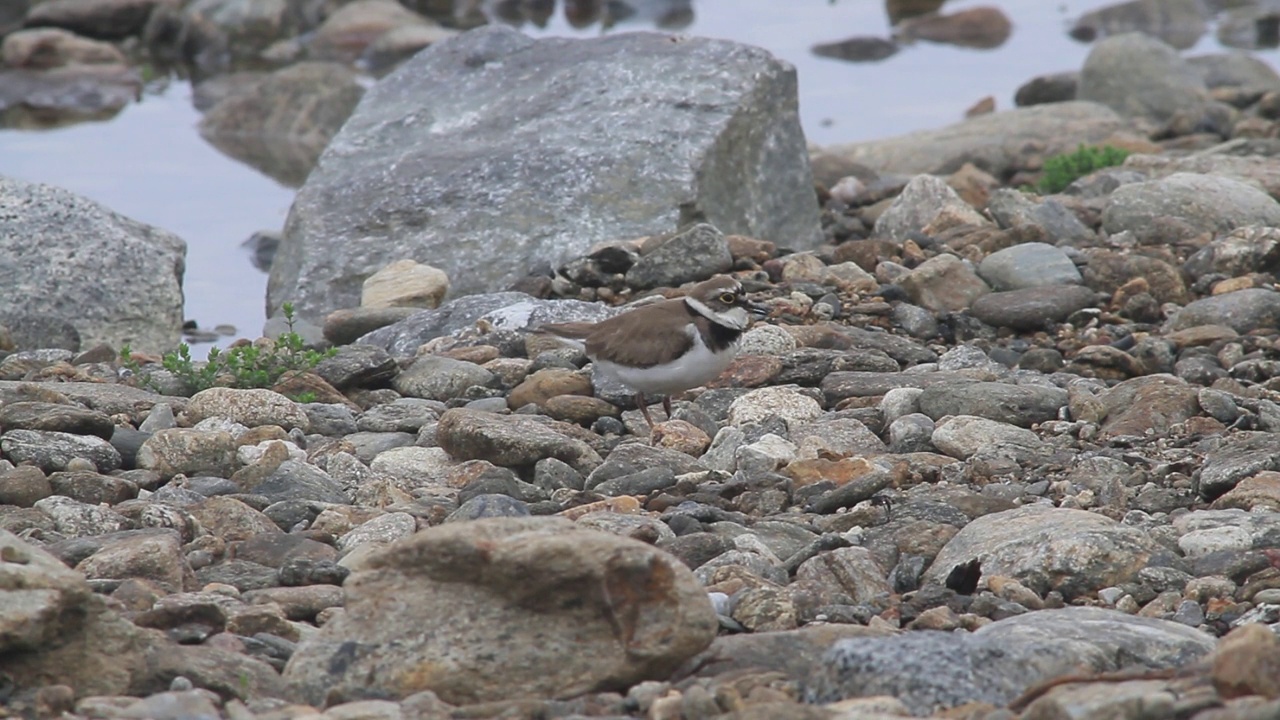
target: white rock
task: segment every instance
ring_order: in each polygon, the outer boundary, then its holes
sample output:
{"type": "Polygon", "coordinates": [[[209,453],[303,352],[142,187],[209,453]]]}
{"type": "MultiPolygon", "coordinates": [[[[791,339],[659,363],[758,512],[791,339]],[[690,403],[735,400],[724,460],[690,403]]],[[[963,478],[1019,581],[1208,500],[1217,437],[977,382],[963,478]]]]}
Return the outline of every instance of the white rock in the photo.
{"type": "Polygon", "coordinates": [[[778,386],[757,389],[747,393],[733,402],[728,411],[729,424],[736,426],[763,420],[771,415],[777,415],[788,423],[812,421],[824,413],[818,402],[811,397],[800,392],[796,386],[778,386]]]}
{"type": "Polygon", "coordinates": [[[945,419],[935,429],[931,438],[933,445],[946,454],[959,459],[965,459],[984,449],[993,447],[1000,448],[1012,446],[1028,449],[1033,449],[1042,446],[1042,442],[1033,431],[981,417],[962,415],[945,419]]]}
{"type": "Polygon", "coordinates": [[[383,473],[395,479],[408,489],[441,485],[444,481],[448,471],[460,463],[450,458],[444,449],[437,447],[427,447],[407,446],[386,450],[378,454],[369,465],[373,471],[383,473]]]}
{"type": "Polygon", "coordinates": [[[1248,530],[1242,527],[1228,526],[1219,527],[1192,531],[1185,534],[1178,539],[1178,545],[1187,557],[1201,556],[1220,550],[1244,551],[1253,548],[1253,541],[1248,530]]]}
{"type": "Polygon", "coordinates": [[[793,336],[781,328],[774,325],[762,324],[754,327],[743,335],[740,341],[738,351],[742,355],[781,355],[795,350],[797,346],[796,341],[793,336]]]}

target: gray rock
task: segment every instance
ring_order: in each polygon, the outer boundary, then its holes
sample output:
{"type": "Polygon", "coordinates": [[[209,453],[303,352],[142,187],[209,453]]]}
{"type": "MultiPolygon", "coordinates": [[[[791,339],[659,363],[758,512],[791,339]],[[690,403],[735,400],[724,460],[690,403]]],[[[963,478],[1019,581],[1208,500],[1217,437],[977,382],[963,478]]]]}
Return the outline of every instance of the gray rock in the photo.
{"type": "Polygon", "coordinates": [[[982,574],[1013,577],[1042,596],[1051,590],[1058,590],[1067,599],[1083,596],[1104,587],[1131,581],[1142,568],[1150,566],[1178,566],[1179,560],[1175,554],[1155,541],[1147,532],[1087,511],[1033,505],[980,517],[967,525],[945,545],[925,574],[925,582],[943,584],[954,568],[976,559],[981,561],[982,574]]]}
{"type": "Polygon", "coordinates": [[[76,564],[75,569],[91,580],[140,578],[152,583],[166,592],[173,593],[194,588],[194,575],[182,551],[182,540],[178,532],[166,529],[145,529],[114,534],[89,556],[76,564]]]}
{"type": "Polygon", "coordinates": [[[853,418],[827,417],[806,423],[798,422],[789,427],[788,438],[799,447],[808,438],[813,438],[818,441],[831,452],[843,456],[879,454],[885,452],[885,444],[862,422],[853,418]]]}
{"type": "Polygon", "coordinates": [[[180,718],[205,720],[220,717],[214,700],[217,696],[206,689],[157,693],[135,701],[123,707],[118,711],[120,718],[150,718],[154,720],[179,720],[180,718]]]}
{"type": "Polygon", "coordinates": [[[123,515],[105,507],[84,503],[65,497],[54,495],[36,502],[34,507],[44,513],[52,519],[57,532],[68,537],[79,537],[90,536],[130,529],[131,523],[123,515]]]}
{"type": "Polygon", "coordinates": [[[1094,233],[1074,213],[1054,198],[1035,198],[1027,193],[1009,188],[1001,188],[992,193],[986,209],[1002,228],[1010,228],[1025,225],[1030,225],[1039,228],[1045,237],[1052,238],[1059,242],[1083,242],[1093,239],[1094,233]]]}
{"type": "Polygon", "coordinates": [[[328,503],[343,504],[351,503],[351,499],[339,483],[322,470],[313,465],[293,460],[285,460],[277,469],[259,483],[245,489],[249,492],[263,496],[270,502],[289,500],[310,500],[328,503]]]}
{"type": "Polygon", "coordinates": [[[29,509],[36,502],[53,494],[53,488],[51,482],[39,468],[32,466],[18,466],[0,474],[0,505],[12,505],[29,509]]]}
{"type": "Polygon", "coordinates": [[[977,300],[990,291],[990,287],[979,277],[970,264],[951,254],[940,254],[919,265],[901,278],[900,283],[913,303],[933,312],[954,312],[967,309],[977,300]]]}
{"type": "Polygon", "coordinates": [[[391,512],[371,519],[352,529],[339,538],[337,544],[339,550],[346,552],[363,545],[388,545],[395,541],[413,534],[417,528],[416,518],[405,512],[391,512]]]}
{"type": "Polygon", "coordinates": [[[978,275],[997,291],[1004,291],[1058,285],[1079,285],[1082,281],[1081,273],[1063,250],[1045,243],[1023,243],[992,253],[982,260],[977,269],[978,275]]]}
{"type": "Polygon", "coordinates": [[[896,418],[889,426],[890,451],[896,453],[921,452],[933,451],[932,436],[936,426],[932,418],[922,413],[909,413],[896,418]]]}
{"type": "Polygon", "coordinates": [[[1207,90],[1201,76],[1184,61],[1174,49],[1154,37],[1140,33],[1128,33],[1103,39],[1092,48],[1082,69],[1078,93],[1079,99],[1099,102],[1126,116],[1147,118],[1162,123],[1181,113],[1197,120],[1204,115],[1208,101],[1207,90]]]}
{"type": "Polygon", "coordinates": [[[132,416],[136,413],[144,414],[158,403],[166,403],[177,409],[185,408],[188,398],[167,396],[121,384],[89,382],[66,382],[36,383],[0,381],[0,402],[14,402],[32,399],[26,392],[33,388],[52,390],[81,405],[110,415],[122,413],[132,416]]]}
{"type": "Polygon", "coordinates": [[[80,471],[82,472],[56,472],[50,475],[48,479],[53,493],[87,503],[113,506],[138,496],[138,486],[120,477],[80,471]]]}
{"type": "Polygon", "coordinates": [[[185,264],[186,243],[166,231],[125,218],[96,203],[62,189],[0,177],[0,303],[10,311],[46,315],[72,323],[86,347],[105,342],[116,349],[127,343],[135,350],[157,353],[173,349],[179,340],[183,318],[182,276],[185,264]],[[34,236],[46,239],[34,245],[30,241],[34,236]]]}
{"type": "Polygon", "coordinates": [[[923,390],[918,400],[920,411],[934,420],[938,420],[947,415],[971,415],[1029,428],[1035,424],[1057,418],[1059,409],[1067,404],[1067,391],[1051,385],[1016,385],[992,382],[974,382],[932,386],[923,390]]]}
{"type": "Polygon", "coordinates": [[[1256,432],[1242,432],[1230,436],[1218,447],[1206,453],[1199,471],[1199,491],[1205,498],[1215,498],[1232,489],[1241,481],[1264,471],[1280,471],[1280,448],[1275,445],[1275,437],[1272,433],[1256,432]]]}
{"type": "Polygon", "coordinates": [[[311,433],[332,437],[339,437],[356,432],[358,428],[356,419],[350,408],[342,404],[318,403],[307,403],[300,406],[307,416],[311,433]]]}
{"type": "Polygon", "coordinates": [[[585,482],[583,476],[567,464],[554,458],[546,458],[537,462],[534,469],[534,484],[549,493],[561,488],[568,488],[576,490],[582,490],[585,482]]]}
{"type": "Polygon", "coordinates": [[[107,414],[74,405],[39,402],[13,402],[0,406],[0,430],[19,429],[53,431],[81,435],[91,435],[110,440],[116,427],[107,414]]]}
{"type": "Polygon", "coordinates": [[[98,471],[106,473],[118,469],[121,465],[121,455],[108,441],[96,436],[75,435],[62,432],[34,430],[11,430],[0,436],[0,452],[16,464],[31,463],[48,472],[65,470],[69,462],[77,458],[85,459],[94,464],[98,471]]]}
{"type": "Polygon", "coordinates": [[[1183,156],[1147,155],[1134,155],[1125,160],[1125,169],[1144,173],[1153,179],[1181,173],[1204,174],[1233,178],[1260,187],[1273,197],[1280,197],[1280,170],[1272,158],[1265,155],[1251,155],[1243,156],[1214,151],[1183,156]]]}
{"type": "Polygon", "coordinates": [[[719,624],[704,590],[680,561],[645,543],[578,527],[560,518],[500,518],[432,527],[371,555],[346,582],[347,610],[300,644],[283,673],[302,699],[315,704],[372,697],[401,697],[428,689],[447,702],[462,704],[519,697],[569,697],[609,688],[622,690],[642,680],[665,678],[682,662],[711,644],[719,624]],[[437,669],[430,673],[415,672],[425,661],[437,669]],[[471,619],[458,624],[460,614],[471,619]]]}
{"type": "Polygon", "coordinates": [[[157,0],[87,0],[82,2],[55,1],[33,7],[26,17],[27,27],[54,27],[66,29],[88,37],[113,40],[119,40],[141,32],[153,7],[157,4],[157,0]]]}
{"type": "Polygon", "coordinates": [[[461,396],[466,389],[474,385],[487,386],[496,379],[492,373],[476,364],[441,356],[425,355],[418,358],[393,380],[393,387],[403,395],[431,400],[443,401],[461,396]]]}
{"type": "Polygon", "coordinates": [[[676,484],[676,476],[670,468],[658,466],[616,477],[597,483],[591,487],[592,492],[607,496],[646,496],[652,493],[669,488],[676,484]]]}
{"type": "Polygon", "coordinates": [[[874,234],[899,242],[908,238],[910,234],[919,232],[944,211],[969,219],[977,225],[986,221],[961,198],[943,179],[934,175],[922,174],[915,176],[876,221],[874,234]]]}
{"type": "Polygon", "coordinates": [[[1126,231],[1131,232],[1140,243],[1167,243],[1190,238],[1205,233],[1219,233],[1250,225],[1280,226],[1280,204],[1265,192],[1248,183],[1228,177],[1181,173],[1176,173],[1166,177],[1120,186],[1111,196],[1102,216],[1103,230],[1112,235],[1126,231]]]}
{"type": "Polygon", "coordinates": [[[44,683],[66,684],[84,695],[125,695],[148,678],[148,655],[154,650],[174,652],[177,647],[164,641],[161,633],[136,626],[107,607],[106,599],[92,592],[82,575],[68,568],[48,552],[25,543],[9,532],[0,531],[0,551],[5,558],[5,579],[0,584],[0,651],[5,654],[5,672],[18,687],[37,687],[44,683]]]}
{"type": "Polygon", "coordinates": [[[1170,330],[1178,330],[1203,325],[1225,325],[1243,334],[1261,328],[1273,328],[1280,324],[1280,294],[1272,290],[1259,288],[1246,289],[1205,298],[1190,303],[1176,314],[1168,324],[1170,330]]]}
{"type": "Polygon", "coordinates": [[[225,387],[212,387],[194,394],[186,407],[186,417],[193,424],[215,417],[226,418],[250,428],[266,425],[275,425],[287,430],[298,428],[305,432],[310,429],[306,414],[298,404],[282,394],[266,389],[244,389],[225,387]]]}
{"type": "Polygon", "coordinates": [[[479,494],[466,500],[455,510],[446,517],[445,522],[450,523],[475,521],[484,518],[506,518],[527,517],[531,514],[527,503],[504,494],[479,494]]]}
{"type": "Polygon", "coordinates": [[[1044,445],[1034,432],[1008,423],[971,415],[956,415],[935,428],[930,439],[933,445],[946,454],[959,459],[969,458],[982,451],[994,448],[1018,453],[1022,455],[1040,448],[1044,445]]]}
{"type": "Polygon", "coordinates": [[[604,482],[656,468],[662,468],[670,471],[673,476],[694,472],[703,471],[707,469],[699,460],[688,455],[668,448],[654,447],[638,443],[625,443],[614,448],[603,462],[588,475],[585,482],[585,489],[591,490],[604,482]]]}
{"type": "Polygon", "coordinates": [[[733,264],[733,259],[723,232],[703,222],[675,235],[654,250],[642,256],[626,273],[627,284],[635,288],[644,289],[662,286],[678,286],[684,283],[706,279],[715,274],[729,270],[733,264]]]}
{"type": "Polygon", "coordinates": [[[1179,534],[1177,547],[1189,557],[1201,556],[1223,550],[1238,552],[1274,548],[1280,541],[1280,512],[1251,512],[1239,509],[1221,510],[1199,510],[1179,515],[1173,522],[1173,529],[1179,534]]]}
{"type": "Polygon", "coordinates": [[[1135,665],[1155,670],[1181,667],[1210,653],[1214,644],[1211,637],[1181,624],[1096,608],[1072,607],[1020,615],[988,625],[970,634],[933,632],[908,633],[888,638],[857,638],[838,641],[825,656],[823,670],[807,683],[806,699],[812,702],[829,702],[844,698],[890,695],[902,700],[914,715],[926,715],[970,702],[1004,706],[1033,685],[1057,676],[1085,672],[1114,672],[1135,665]]]}
{"type": "Polygon", "coordinates": [[[200,136],[224,153],[254,167],[290,187],[302,185],[325,147],[354,110],[364,91],[354,72],[339,63],[303,62],[273,72],[225,96],[202,116],[199,126],[200,136]]]}
{"type": "Polygon", "coordinates": [[[392,402],[373,407],[361,414],[357,424],[359,430],[365,432],[393,432],[416,433],[425,425],[437,421],[444,408],[438,402],[411,397],[398,399],[392,402]]]}
{"type": "Polygon", "coordinates": [[[1022,108],[979,116],[941,129],[920,131],[888,139],[826,147],[823,152],[870,167],[882,173],[916,174],[921,173],[946,174],[954,172],[968,162],[977,165],[997,177],[1006,176],[1023,167],[1024,148],[1030,145],[1042,149],[1039,158],[1074,150],[1080,144],[1093,145],[1101,142],[1125,126],[1124,120],[1110,108],[1098,103],[1076,101],[1022,108]]]}
{"type": "MultiPolygon", "coordinates": [[[[395,361],[384,348],[373,345],[361,344],[348,344],[338,348],[335,354],[322,360],[314,369],[315,373],[340,390],[356,387],[376,386],[394,377],[400,371],[395,361]]],[[[412,355],[412,350],[401,355],[412,355]]]]}
{"type": "Polygon", "coordinates": [[[1249,226],[1238,228],[1228,233],[1214,238],[1210,243],[1196,252],[1184,263],[1183,268],[1193,279],[1213,273],[1219,273],[1234,277],[1245,275],[1252,272],[1270,272],[1280,267],[1280,229],[1272,227],[1249,226]]]}
{"type": "Polygon", "coordinates": [[[1185,58],[1188,65],[1200,75],[1208,88],[1229,87],[1239,87],[1251,90],[1280,90],[1280,74],[1265,61],[1251,54],[1242,52],[1221,52],[1185,58]]]}
{"type": "Polygon", "coordinates": [[[450,409],[442,415],[436,430],[436,440],[456,460],[484,459],[501,466],[532,466],[541,459],[551,457],[561,460],[581,473],[588,473],[601,463],[601,457],[584,442],[559,433],[530,417],[510,415],[506,416],[465,409],[450,409]]]}
{"type": "Polygon", "coordinates": [[[1037,76],[1024,83],[1015,91],[1014,102],[1017,107],[1024,107],[1042,104],[1068,102],[1076,99],[1079,76],[1077,71],[1063,72],[1037,76]]]}
{"type": "Polygon", "coordinates": [[[1082,309],[1098,306],[1098,295],[1093,289],[1076,285],[1054,285],[991,293],[982,296],[973,301],[970,312],[978,320],[995,327],[1006,327],[1018,330],[1032,330],[1043,329],[1046,325],[1065,321],[1072,314],[1082,309]]]}
{"type": "Polygon", "coordinates": [[[823,379],[820,386],[826,399],[828,406],[834,406],[842,400],[852,397],[869,397],[882,396],[895,389],[921,389],[935,385],[967,381],[972,381],[974,377],[964,372],[938,372],[922,373],[847,371],[831,372],[823,379]]]}
{"type": "Polygon", "coordinates": [[[1159,0],[1159,2],[1124,2],[1106,5],[1083,14],[1078,18],[1069,31],[1072,37],[1084,42],[1090,42],[1099,38],[1137,31],[1161,40],[1178,49],[1190,49],[1206,33],[1209,8],[1196,0],[1159,0]]]}
{"type": "Polygon", "coordinates": [[[15,352],[0,359],[0,378],[7,380],[22,380],[32,373],[62,362],[68,362],[75,356],[71,351],[59,349],[41,349],[15,352]]]}
{"type": "Polygon", "coordinates": [[[510,284],[540,262],[558,265],[598,242],[674,231],[690,217],[701,217],[723,231],[778,241],[804,250],[821,240],[806,149],[797,114],[794,69],[756,48],[697,37],[674,43],[664,34],[630,33],[589,40],[531,39],[503,26],[487,26],[430,46],[372,88],[328,147],[295,200],[269,281],[269,308],[292,300],[303,317],[318,318],[333,309],[357,306],[363,277],[405,255],[428,257],[451,277],[456,295],[480,292],[510,284]],[[534,76],[513,76],[508,69],[515,65],[540,67],[534,76]],[[659,148],[649,141],[656,134],[677,140],[659,148]],[[697,97],[697,112],[685,99],[697,97]]]}
{"type": "Polygon", "coordinates": [[[53,315],[14,312],[6,310],[0,313],[0,333],[7,332],[8,339],[18,351],[52,348],[64,349],[78,353],[82,345],[80,334],[73,324],[67,320],[53,315]]]}
{"type": "Polygon", "coordinates": [[[87,120],[101,120],[112,116],[136,101],[138,93],[144,84],[141,74],[135,69],[122,64],[94,64],[72,63],[61,67],[42,70],[12,69],[0,73],[0,108],[27,113],[38,113],[41,122],[81,122],[87,120]]]}
{"type": "Polygon", "coordinates": [[[576,320],[585,321],[600,321],[620,312],[598,303],[589,303],[573,300],[540,300],[519,292],[500,292],[463,297],[447,302],[439,308],[419,312],[401,321],[374,331],[360,338],[359,342],[381,347],[397,357],[414,356],[419,346],[438,337],[453,335],[474,329],[477,322],[482,321],[498,329],[519,330],[535,327],[544,323],[576,320]]]}
{"type": "Polygon", "coordinates": [[[797,608],[804,609],[838,604],[849,605],[869,603],[893,593],[886,576],[886,571],[877,564],[869,550],[862,547],[845,547],[821,553],[803,563],[796,571],[795,581],[786,588],[792,596],[797,608]]]}
{"type": "Polygon", "coordinates": [[[199,475],[204,474],[228,478],[236,468],[236,441],[230,434],[222,431],[208,432],[185,428],[173,428],[156,432],[142,444],[137,453],[137,467],[155,471],[166,479],[180,473],[187,475],[199,475]]]}
{"type": "Polygon", "coordinates": [[[376,457],[389,450],[414,445],[417,439],[414,434],[401,432],[358,432],[346,436],[343,441],[351,443],[355,450],[355,456],[365,463],[371,463],[376,457]]]}

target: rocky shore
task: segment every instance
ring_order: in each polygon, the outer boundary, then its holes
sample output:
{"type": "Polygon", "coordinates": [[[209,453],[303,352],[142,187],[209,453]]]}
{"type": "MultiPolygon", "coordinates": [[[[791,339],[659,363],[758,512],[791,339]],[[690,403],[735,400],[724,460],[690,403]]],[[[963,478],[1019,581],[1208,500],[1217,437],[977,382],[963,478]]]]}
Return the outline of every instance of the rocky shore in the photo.
{"type": "MultiPolygon", "coordinates": [[[[0,256],[24,261],[0,294],[0,717],[169,718],[779,718],[871,720],[900,717],[1255,720],[1280,716],[1280,196],[1280,74],[1244,54],[1190,58],[1143,34],[1101,39],[1080,72],[1036,85],[1056,95],[931,132],[844,147],[805,148],[795,113],[794,72],[761,51],[728,43],[646,35],[569,44],[483,28],[438,43],[354,98],[340,130],[320,141],[272,265],[272,335],[239,348],[295,367],[264,388],[244,387],[250,372],[229,366],[199,390],[200,365],[163,357],[180,335],[183,242],[56,188],[0,181],[0,256]],[[594,375],[586,357],[530,331],[545,322],[603,319],[650,295],[679,296],[691,281],[731,273],[770,314],[744,335],[740,355],[716,382],[680,397],[651,434],[627,391],[594,375]],[[1048,193],[1033,192],[1049,158],[1083,144],[1121,147],[1129,158],[1048,193]],[[506,69],[532,57],[544,71],[513,97],[506,69]],[[308,355],[287,345],[294,335],[329,353],[308,355]],[[509,98],[497,121],[475,109],[509,98]],[[626,129],[607,143],[600,117],[626,129]],[[697,80],[699,105],[675,98],[697,80]],[[520,128],[541,123],[532,146],[520,128]]],[[[146,32],[159,33],[177,5],[118,1],[151,8],[146,32]]]]}

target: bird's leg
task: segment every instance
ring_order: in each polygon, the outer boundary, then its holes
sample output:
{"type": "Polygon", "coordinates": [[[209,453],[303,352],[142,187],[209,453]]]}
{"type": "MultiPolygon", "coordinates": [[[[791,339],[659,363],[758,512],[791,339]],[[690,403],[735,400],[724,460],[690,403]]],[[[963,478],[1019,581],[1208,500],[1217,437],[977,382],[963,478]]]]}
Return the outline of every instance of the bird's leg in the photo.
{"type": "Polygon", "coordinates": [[[652,419],[647,408],[647,404],[642,392],[637,392],[635,396],[636,403],[651,431],[655,428],[655,424],[652,419]]]}
{"type": "Polygon", "coordinates": [[[667,419],[670,420],[672,415],[672,407],[671,400],[670,396],[664,396],[662,401],[663,407],[666,413],[667,419]]]}

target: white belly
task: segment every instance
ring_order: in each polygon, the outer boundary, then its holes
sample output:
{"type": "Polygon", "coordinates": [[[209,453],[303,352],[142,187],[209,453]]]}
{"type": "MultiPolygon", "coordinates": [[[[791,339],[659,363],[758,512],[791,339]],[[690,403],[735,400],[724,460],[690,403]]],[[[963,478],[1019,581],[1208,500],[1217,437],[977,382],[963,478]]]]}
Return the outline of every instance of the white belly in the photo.
{"type": "Polygon", "coordinates": [[[701,336],[695,334],[694,344],[690,351],[673,362],[644,368],[633,368],[601,360],[594,362],[594,367],[603,374],[639,392],[650,394],[670,395],[705,384],[717,378],[728,366],[736,354],[736,343],[720,353],[714,353],[702,343],[701,336]]]}

